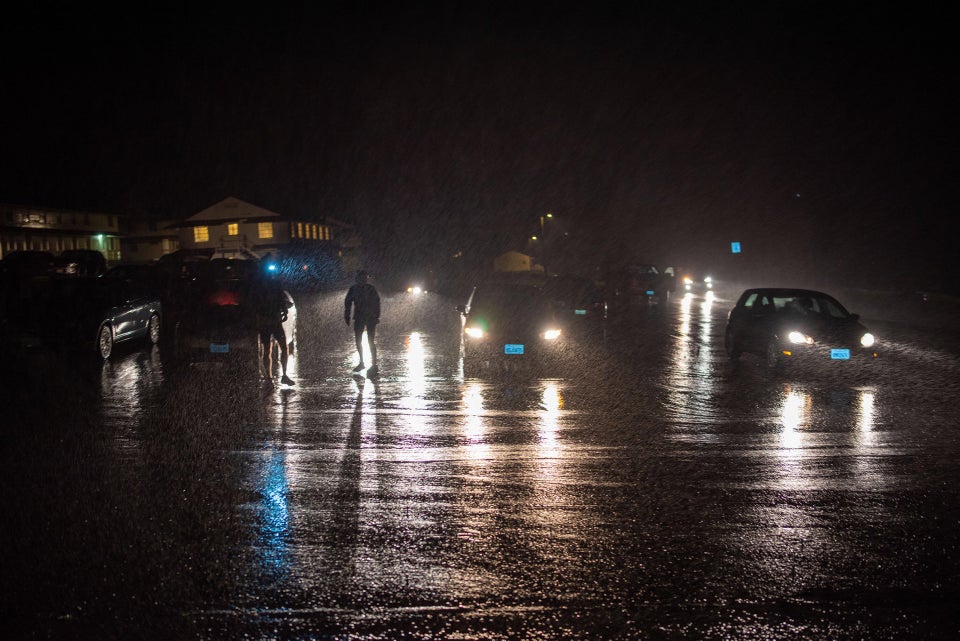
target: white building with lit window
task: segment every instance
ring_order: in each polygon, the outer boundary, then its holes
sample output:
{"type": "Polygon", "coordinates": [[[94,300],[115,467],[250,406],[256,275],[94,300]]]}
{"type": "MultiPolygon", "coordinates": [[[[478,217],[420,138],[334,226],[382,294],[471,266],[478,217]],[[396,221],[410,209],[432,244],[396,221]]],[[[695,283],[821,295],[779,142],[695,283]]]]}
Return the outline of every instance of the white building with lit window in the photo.
{"type": "Polygon", "coordinates": [[[27,206],[0,204],[0,258],[11,252],[21,250],[38,250],[58,254],[65,250],[88,249],[100,251],[109,263],[121,261],[119,216],[110,213],[67,210],[27,206]]]}
{"type": "Polygon", "coordinates": [[[352,226],[325,216],[321,222],[282,215],[233,197],[229,197],[177,224],[180,250],[213,249],[226,256],[251,252],[261,256],[267,253],[281,253],[292,250],[313,248],[336,253],[342,261],[344,270],[351,272],[361,268],[363,260],[361,243],[352,226]]]}

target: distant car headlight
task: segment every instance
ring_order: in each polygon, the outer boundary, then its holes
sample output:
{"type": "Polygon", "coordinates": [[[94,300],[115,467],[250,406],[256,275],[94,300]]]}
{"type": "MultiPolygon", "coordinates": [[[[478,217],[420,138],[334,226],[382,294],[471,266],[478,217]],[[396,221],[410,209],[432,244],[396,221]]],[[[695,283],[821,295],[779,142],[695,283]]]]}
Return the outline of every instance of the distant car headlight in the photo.
{"type": "Polygon", "coordinates": [[[875,336],[868,332],[861,337],[860,341],[862,346],[867,347],[872,347],[875,343],[875,336]]]}
{"type": "Polygon", "coordinates": [[[543,337],[547,340],[554,340],[558,338],[561,334],[561,329],[552,328],[554,329],[549,329],[544,332],[543,337]]]}
{"type": "Polygon", "coordinates": [[[466,335],[472,338],[478,339],[483,338],[484,332],[482,328],[474,326],[469,326],[464,329],[466,335]]]}
{"type": "Polygon", "coordinates": [[[704,282],[708,284],[708,285],[712,283],[712,277],[708,276],[707,275],[704,279],[704,282]]]}
{"type": "Polygon", "coordinates": [[[691,277],[687,276],[686,275],[683,279],[683,283],[687,286],[692,285],[693,281],[691,277]]]}
{"type": "Polygon", "coordinates": [[[423,292],[423,289],[419,286],[413,285],[415,286],[410,286],[406,289],[408,293],[419,294],[423,292]]]}
{"type": "Polygon", "coordinates": [[[796,331],[793,331],[788,334],[788,339],[791,343],[796,344],[814,344],[814,339],[800,332],[796,331]]]}

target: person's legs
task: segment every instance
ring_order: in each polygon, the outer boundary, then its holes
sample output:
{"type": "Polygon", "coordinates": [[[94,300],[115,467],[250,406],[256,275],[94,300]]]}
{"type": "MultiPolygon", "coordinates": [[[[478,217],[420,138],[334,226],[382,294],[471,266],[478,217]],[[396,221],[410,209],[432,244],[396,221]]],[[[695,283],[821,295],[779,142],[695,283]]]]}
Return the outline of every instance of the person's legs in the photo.
{"type": "Polygon", "coordinates": [[[289,352],[288,343],[281,324],[275,328],[274,335],[277,341],[279,353],[278,354],[280,362],[282,375],[281,382],[288,385],[294,385],[293,381],[288,376],[288,369],[289,352]]]}
{"type": "Polygon", "coordinates": [[[263,370],[263,375],[268,379],[272,379],[272,351],[271,332],[269,329],[259,331],[259,353],[263,370]]]}
{"type": "Polygon", "coordinates": [[[376,324],[371,322],[371,323],[366,324],[367,337],[371,358],[371,368],[377,368],[378,361],[377,358],[376,335],[376,324]]]}
{"type": "Polygon", "coordinates": [[[358,371],[364,368],[364,359],[362,345],[362,338],[364,327],[360,322],[355,321],[354,327],[356,348],[359,358],[359,365],[353,371],[358,371]]]}

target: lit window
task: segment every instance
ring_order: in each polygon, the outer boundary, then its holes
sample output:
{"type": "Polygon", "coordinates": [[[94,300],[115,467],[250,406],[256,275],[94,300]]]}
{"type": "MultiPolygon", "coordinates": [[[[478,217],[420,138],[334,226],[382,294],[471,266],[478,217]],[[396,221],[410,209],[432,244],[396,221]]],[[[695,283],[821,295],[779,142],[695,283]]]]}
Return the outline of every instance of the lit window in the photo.
{"type": "Polygon", "coordinates": [[[227,223],[227,231],[229,236],[235,236],[239,234],[239,227],[238,223],[227,223]]]}
{"type": "Polygon", "coordinates": [[[311,225],[311,235],[312,239],[317,239],[317,225],[311,225]]]}
{"type": "Polygon", "coordinates": [[[266,239],[273,238],[273,224],[269,222],[262,222],[258,224],[258,238],[262,239],[266,239]]]}
{"type": "Polygon", "coordinates": [[[204,226],[194,227],[194,241],[198,243],[205,242],[209,242],[209,231],[208,227],[204,226]]]}
{"type": "Polygon", "coordinates": [[[299,238],[303,238],[303,223],[297,223],[297,237],[299,238]]]}

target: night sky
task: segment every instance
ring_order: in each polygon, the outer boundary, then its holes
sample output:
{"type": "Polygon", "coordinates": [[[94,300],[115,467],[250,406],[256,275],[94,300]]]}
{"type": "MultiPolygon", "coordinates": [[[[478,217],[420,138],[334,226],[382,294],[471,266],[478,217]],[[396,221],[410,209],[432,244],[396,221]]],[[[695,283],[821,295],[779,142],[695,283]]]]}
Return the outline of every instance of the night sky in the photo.
{"type": "Polygon", "coordinates": [[[560,11],[567,4],[409,3],[405,6],[352,3],[293,6],[169,3],[125,13],[56,1],[5,9],[0,26],[2,88],[0,202],[181,218],[232,195],[280,213],[318,220],[325,215],[354,222],[369,241],[372,262],[382,269],[439,259],[461,249],[468,258],[522,248],[542,213],[554,213],[552,243],[579,269],[619,259],[764,274],[765,283],[841,282],[849,285],[957,289],[958,224],[953,214],[955,85],[946,14],[906,15],[870,4],[766,3],[752,10],[726,3],[709,10],[669,2],[661,11],[594,7],[560,11]],[[728,252],[731,240],[743,242],[744,255],[735,259],[728,252]]]}

